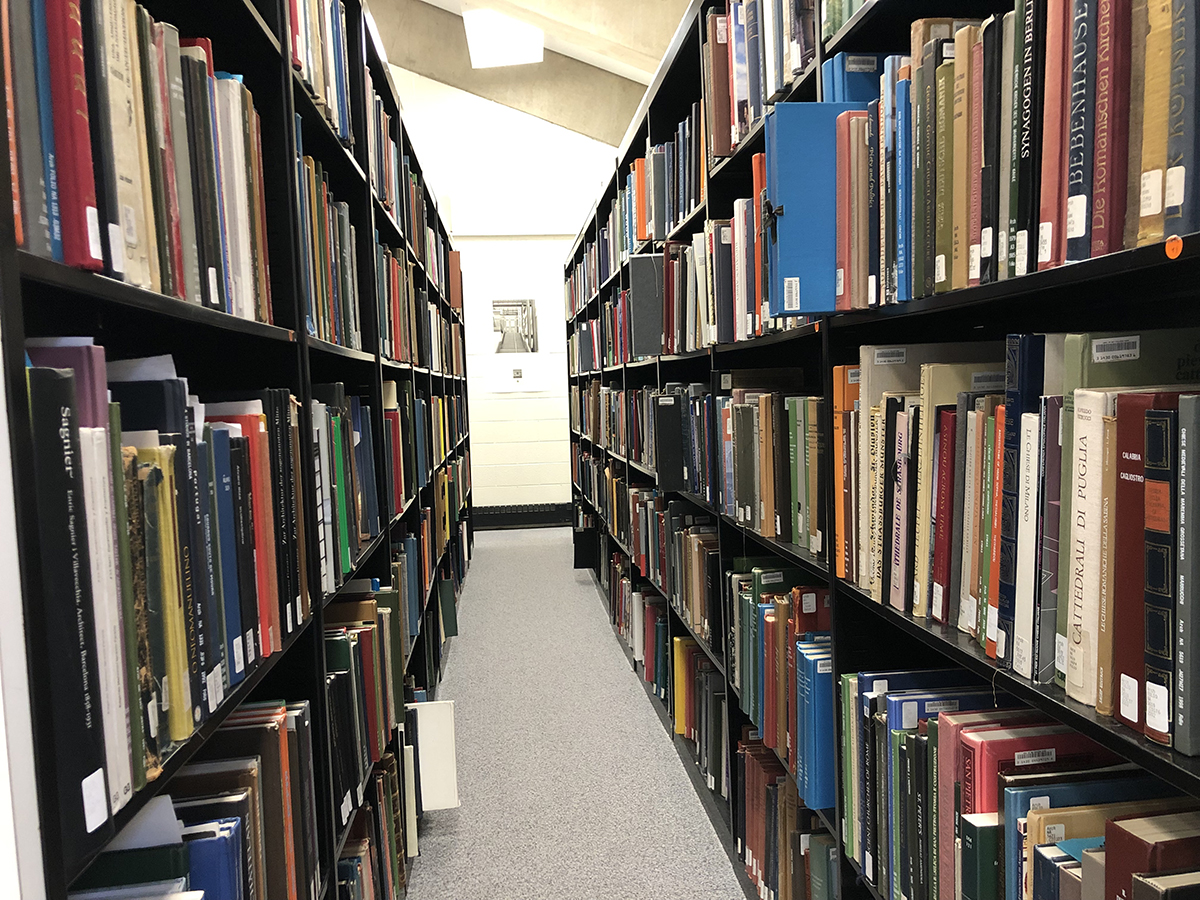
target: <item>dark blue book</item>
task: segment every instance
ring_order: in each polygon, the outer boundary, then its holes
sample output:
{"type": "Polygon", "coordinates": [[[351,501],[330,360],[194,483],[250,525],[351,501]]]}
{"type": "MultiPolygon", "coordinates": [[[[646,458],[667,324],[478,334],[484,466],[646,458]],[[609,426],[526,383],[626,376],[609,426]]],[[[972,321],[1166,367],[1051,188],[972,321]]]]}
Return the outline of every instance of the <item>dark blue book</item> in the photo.
{"type": "Polygon", "coordinates": [[[752,126],[764,115],[763,62],[761,32],[761,12],[759,0],[745,0],[745,31],[747,66],[749,85],[749,120],[752,126]]]}
{"type": "Polygon", "coordinates": [[[206,671],[215,677],[209,686],[211,694],[214,690],[218,696],[210,698],[210,711],[214,710],[223,698],[225,686],[228,682],[228,668],[225,664],[226,655],[224,608],[216,566],[217,538],[212,508],[211,481],[212,462],[210,448],[206,442],[197,440],[197,496],[200,506],[201,528],[196,563],[202,569],[202,576],[207,585],[207,601],[209,611],[208,658],[206,671]]]}
{"type": "Polygon", "coordinates": [[[242,637],[241,608],[237,562],[237,550],[230,439],[228,429],[206,427],[205,434],[210,451],[210,484],[214,524],[216,573],[224,614],[224,635],[228,677],[230,688],[241,682],[246,674],[246,661],[242,637]]]}
{"type": "MultiPolygon", "coordinates": [[[[1090,259],[1091,243],[1091,205],[1095,111],[1095,83],[1097,46],[1096,27],[1097,4],[1091,0],[1073,0],[1071,8],[1068,111],[1067,206],[1066,215],[1067,261],[1090,259]]],[[[1176,79],[1172,78],[1171,95],[1174,102],[1176,90],[1176,79]]],[[[1172,41],[1173,67],[1178,42],[1172,41]]],[[[1194,92],[1191,78],[1187,78],[1188,88],[1194,92]]],[[[1194,119],[1194,114],[1190,113],[1182,118],[1194,119]]],[[[1177,25],[1173,22],[1172,33],[1177,31],[1177,25]]]]}
{"type": "Polygon", "coordinates": [[[407,535],[404,540],[404,549],[406,560],[407,587],[409,618],[409,635],[415,639],[420,629],[420,622],[424,597],[424,593],[420,575],[421,561],[417,539],[415,535],[407,535]]]}
{"type": "Polygon", "coordinates": [[[997,634],[997,662],[1005,668],[1012,668],[1015,652],[1015,612],[1020,463],[1021,416],[1026,413],[1037,413],[1040,409],[1044,377],[1045,334],[1009,334],[1006,343],[1004,456],[1001,507],[1001,533],[997,634]]]}
{"type": "Polygon", "coordinates": [[[1168,108],[1167,168],[1164,213],[1164,235],[1186,235],[1200,230],[1200,175],[1195,168],[1198,131],[1195,111],[1197,34],[1195,0],[1174,0],[1172,7],[1170,94],[1168,108]]]}
{"type": "Polygon", "coordinates": [[[912,105],[910,95],[912,81],[905,79],[897,82],[895,107],[896,127],[896,263],[896,301],[907,301],[914,296],[911,282],[912,270],[912,202],[913,196],[912,171],[912,105]]]}
{"type": "Polygon", "coordinates": [[[188,849],[190,890],[204,891],[205,900],[240,900],[243,892],[243,877],[242,864],[244,856],[243,843],[245,836],[241,820],[237,818],[223,818],[211,822],[187,826],[183,830],[183,839],[188,849]]]}
{"type": "Polygon", "coordinates": [[[45,0],[31,0],[32,26],[36,86],[38,95],[39,127],[42,149],[45,185],[50,232],[50,247],[52,258],[59,262],[63,262],[62,232],[58,190],[56,152],[54,136],[52,97],[45,0]]]}

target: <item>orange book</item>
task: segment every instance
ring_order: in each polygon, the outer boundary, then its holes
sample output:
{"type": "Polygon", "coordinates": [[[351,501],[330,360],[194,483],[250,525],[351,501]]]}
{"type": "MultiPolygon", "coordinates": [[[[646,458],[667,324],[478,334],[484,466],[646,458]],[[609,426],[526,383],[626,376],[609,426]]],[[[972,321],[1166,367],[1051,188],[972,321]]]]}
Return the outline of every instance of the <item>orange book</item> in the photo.
{"type": "Polygon", "coordinates": [[[763,264],[763,249],[761,228],[763,205],[763,197],[766,187],[765,152],[753,155],[752,162],[754,203],[755,207],[754,228],[755,254],[754,293],[756,304],[752,314],[756,324],[755,333],[762,334],[762,319],[760,314],[766,299],[766,287],[762,282],[763,264]]]}
{"type": "Polygon", "coordinates": [[[645,158],[639,157],[634,162],[632,167],[634,176],[634,210],[636,222],[636,237],[638,242],[644,242],[650,238],[646,212],[645,172],[645,158]]]}
{"type": "Polygon", "coordinates": [[[995,433],[993,459],[992,509],[990,558],[989,571],[986,653],[989,658],[996,658],[997,654],[996,636],[998,632],[998,610],[1000,557],[1000,529],[1002,502],[1002,491],[1004,468],[1004,450],[1005,406],[997,405],[995,412],[995,433]]]}

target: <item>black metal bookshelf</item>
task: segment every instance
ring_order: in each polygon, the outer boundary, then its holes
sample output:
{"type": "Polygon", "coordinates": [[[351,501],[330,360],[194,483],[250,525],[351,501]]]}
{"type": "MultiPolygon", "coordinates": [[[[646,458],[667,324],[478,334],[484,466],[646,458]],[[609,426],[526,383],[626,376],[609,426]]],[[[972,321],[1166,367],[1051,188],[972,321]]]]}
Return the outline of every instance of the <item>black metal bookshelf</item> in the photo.
{"type": "MultiPolygon", "coordinates": [[[[741,341],[611,364],[600,359],[597,370],[567,373],[586,403],[586,389],[595,382],[614,388],[661,387],[668,382],[708,382],[717,395],[721,374],[745,369],[797,370],[802,375],[805,394],[825,397],[824,434],[832,434],[832,368],[858,362],[861,345],[995,340],[1013,332],[1059,332],[1200,326],[1200,235],[1190,235],[1174,246],[1159,243],[1001,281],[881,307],[818,317],[741,341]]],[[[958,665],[1022,702],[1073,728],[1178,789],[1200,797],[1200,761],[1158,744],[1066,697],[1061,687],[1034,683],[999,665],[969,635],[876,602],[853,584],[839,578],[824,554],[761,535],[724,514],[702,495],[668,491],[668,499],[683,500],[716,521],[722,563],[736,556],[769,554],[812,575],[813,583],[827,586],[831,600],[834,676],[868,667],[958,665]]],[[[563,268],[569,279],[606,222],[609,208],[633,162],[651,144],[670,136],[684,106],[704,97],[694,61],[679,62],[677,54],[698,54],[706,39],[704,16],[725,6],[711,0],[696,0],[689,9],[616,154],[612,175],[582,227],[563,268]]],[[[929,15],[983,16],[1010,8],[997,0],[962,0],[947,6],[901,0],[868,0],[829,38],[818,41],[817,58],[781,90],[776,103],[818,100],[821,62],[842,51],[908,51],[911,21],[929,15]]],[[[765,148],[762,120],[745,135],[731,156],[718,160],[704,172],[706,201],[673,228],[669,238],[687,240],[710,219],[728,218],[732,199],[752,195],[751,157],[765,148]]],[[[614,613],[604,587],[613,551],[629,552],[602,515],[603,498],[590,496],[573,480],[572,491],[576,506],[575,567],[592,569],[610,615],[614,613]]],[[[601,422],[596,433],[571,429],[571,453],[599,455],[626,487],[657,487],[656,471],[630,454],[621,455],[606,448],[601,422]]],[[[564,316],[568,338],[590,317],[604,329],[603,305],[631,285],[627,260],[599,279],[598,288],[564,316]]],[[[841,808],[818,811],[842,852],[841,897],[882,898],[842,847],[841,808]]],[[[743,866],[732,849],[737,803],[728,803],[728,815],[710,816],[740,875],[743,866]]],[[[670,614],[669,635],[693,637],[715,663],[719,655],[678,616],[670,614]]],[[[740,716],[741,697],[726,677],[729,722],[740,716]]],[[[639,576],[634,566],[635,589],[662,594],[662,588],[639,576]]],[[[662,244],[647,240],[634,250],[638,253],[662,253],[662,244]]],[[[832,511],[833,482],[826,477],[821,500],[832,511]]],[[[698,781],[696,788],[707,808],[715,796],[698,781]]],[[[654,698],[653,704],[668,720],[672,712],[654,698]]],[[[834,543],[832,520],[824,538],[827,548],[834,543]]],[[[739,740],[731,726],[730,753],[739,740]]],[[[628,404],[620,414],[630,422],[628,404]]]]}
{"type": "MultiPolygon", "coordinates": [[[[464,347],[441,346],[442,372],[382,357],[376,289],[376,239],[412,265],[415,288],[426,292],[444,320],[457,324],[461,342],[463,319],[431,277],[398,219],[375,197],[368,174],[366,71],[392,111],[401,108],[377,31],[363,0],[345,2],[352,141],[341,142],[291,63],[288,5],[280,0],[218,0],[203,4],[142,0],[154,19],[177,25],[183,35],[211,38],[216,68],[244,74],[262,121],[263,170],[273,324],[250,321],[37,257],[16,247],[12,204],[0,209],[0,308],[13,472],[41,846],[47,898],[61,900],[97,854],[64,865],[59,833],[55,756],[42,608],[42,582],[24,351],[25,338],[87,334],[106,347],[109,358],[171,354],[194,393],[288,387],[300,402],[301,433],[311,435],[312,385],[339,381],[381,414],[383,381],[409,382],[415,395],[430,401],[439,396],[462,403],[461,433],[447,434],[445,458],[429,461],[435,474],[470,454],[464,347]],[[302,235],[295,176],[297,116],[304,153],[321,161],[337,199],[347,201],[359,240],[353,249],[358,278],[362,350],[313,338],[305,324],[308,302],[299,279],[302,235]],[[456,355],[464,368],[450,373],[456,355]]],[[[435,506],[433,476],[395,511],[384,479],[378,479],[380,532],[364,544],[338,590],[323,595],[318,553],[307,554],[312,614],[226,698],[209,719],[164,761],[163,770],[113,817],[119,831],[156,795],[170,792],[173,775],[199,752],[225,719],[246,700],[310,700],[313,723],[320,865],[327,878],[319,888],[319,900],[336,896],[336,860],[349,828],[335,821],[329,711],[325,694],[324,609],[342,594],[349,580],[374,577],[390,581],[392,542],[402,533],[419,533],[421,508],[435,506]]],[[[435,547],[432,587],[423,588],[426,607],[439,594],[438,581],[454,579],[455,559],[469,560],[475,537],[470,492],[452,506],[448,543],[435,547]]],[[[311,462],[299,472],[308,535],[318,534],[315,476],[311,462]]],[[[418,174],[421,162],[398,113],[390,136],[418,174]]],[[[452,238],[431,194],[425,195],[427,221],[449,250],[452,238]]],[[[378,473],[387,465],[382,427],[376,427],[372,449],[378,473]]],[[[436,422],[429,415],[424,440],[432,449],[436,422]]],[[[0,163],[0,179],[11,180],[8,155],[0,163]]],[[[416,644],[403,662],[405,666],[422,652],[416,644]]]]}

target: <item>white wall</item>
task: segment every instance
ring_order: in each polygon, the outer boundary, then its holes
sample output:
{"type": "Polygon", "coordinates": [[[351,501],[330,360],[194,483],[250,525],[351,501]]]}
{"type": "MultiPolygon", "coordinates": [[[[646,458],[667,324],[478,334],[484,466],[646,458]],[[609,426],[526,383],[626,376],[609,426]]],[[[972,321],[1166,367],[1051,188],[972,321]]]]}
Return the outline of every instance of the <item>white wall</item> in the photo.
{"type": "Polygon", "coordinates": [[[392,74],[403,103],[405,123],[462,257],[471,432],[473,503],[479,506],[567,503],[570,499],[569,437],[562,271],[572,242],[613,167],[616,149],[531,116],[392,66],[392,74]],[[492,329],[492,300],[534,299],[537,305],[539,352],[495,354],[496,336],[492,329]],[[513,369],[521,369],[522,379],[514,382],[513,369]]]}

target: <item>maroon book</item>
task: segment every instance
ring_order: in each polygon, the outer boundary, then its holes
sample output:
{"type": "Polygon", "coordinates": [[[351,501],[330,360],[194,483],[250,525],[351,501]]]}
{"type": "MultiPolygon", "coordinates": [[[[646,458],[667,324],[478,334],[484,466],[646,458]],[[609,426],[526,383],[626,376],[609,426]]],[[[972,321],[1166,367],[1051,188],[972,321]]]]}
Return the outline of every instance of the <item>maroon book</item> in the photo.
{"type": "Polygon", "coordinates": [[[729,47],[727,23],[727,16],[710,11],[707,18],[707,53],[711,60],[711,74],[710,85],[712,93],[705,108],[709,117],[709,129],[712,143],[711,152],[714,157],[725,157],[731,155],[731,113],[729,67],[729,47]]]}
{"type": "Polygon", "coordinates": [[[71,266],[97,271],[103,268],[103,253],[92,157],[86,81],[85,50],[78,5],[64,0],[45,0],[51,86],[51,94],[64,262],[71,266]]]}
{"type": "Polygon", "coordinates": [[[1108,900],[1130,900],[1132,892],[1132,877],[1134,873],[1153,873],[1182,868],[1194,869],[1200,862],[1200,811],[1187,811],[1157,815],[1121,817],[1107,822],[1105,826],[1105,895],[1108,900]]]}
{"type": "Polygon", "coordinates": [[[1065,259],[1066,152],[1067,138],[1069,58],[1067,52],[1068,25],[1070,13],[1070,0],[1048,0],[1047,11],[1045,57],[1039,229],[1038,234],[1038,270],[1062,265],[1065,259]]]}
{"type": "Polygon", "coordinates": [[[1099,5],[1097,12],[1097,41],[1091,243],[1091,257],[1122,250],[1126,206],[1130,72],[1130,54],[1131,0],[1112,0],[1099,5]]]}
{"type": "Polygon", "coordinates": [[[950,571],[955,483],[956,411],[951,408],[939,411],[936,471],[936,490],[932,601],[929,612],[935,621],[945,624],[949,621],[950,595],[950,571]]]}

